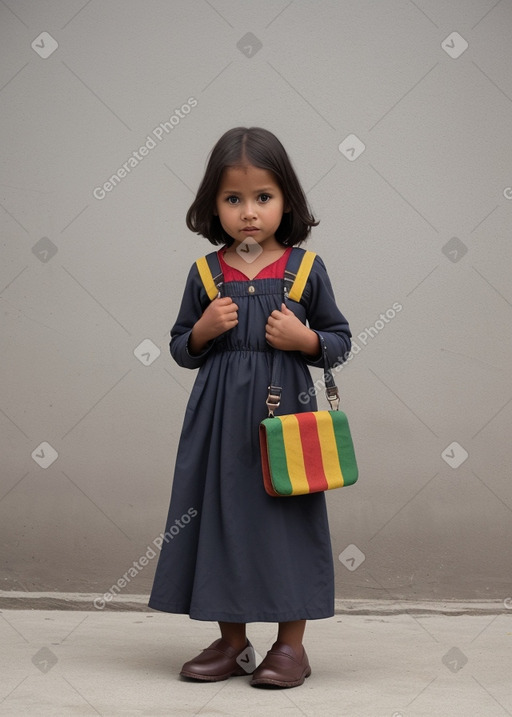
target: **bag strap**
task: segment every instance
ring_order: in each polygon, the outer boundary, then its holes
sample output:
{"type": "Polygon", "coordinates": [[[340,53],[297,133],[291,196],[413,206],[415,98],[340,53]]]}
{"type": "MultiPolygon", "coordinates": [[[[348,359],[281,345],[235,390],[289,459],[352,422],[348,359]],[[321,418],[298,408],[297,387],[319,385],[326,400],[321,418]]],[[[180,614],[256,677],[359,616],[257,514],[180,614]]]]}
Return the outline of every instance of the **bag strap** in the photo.
{"type": "Polygon", "coordinates": [[[216,252],[212,252],[196,261],[196,265],[205,290],[208,296],[211,301],[220,295],[222,286],[224,282],[224,277],[221,268],[218,256],[216,252]]]}
{"type": "MultiPolygon", "coordinates": [[[[268,393],[266,403],[268,410],[268,417],[274,417],[274,410],[279,407],[281,399],[282,389],[281,379],[282,351],[277,349],[272,349],[271,364],[271,381],[268,387],[268,393]]],[[[326,397],[330,406],[330,410],[339,410],[340,398],[338,388],[335,382],[331,369],[328,364],[327,352],[327,348],[324,337],[318,332],[321,347],[324,366],[324,372],[323,376],[324,380],[326,397]]]]}
{"type": "Polygon", "coordinates": [[[302,296],[304,290],[316,256],[315,252],[294,247],[291,252],[287,262],[284,274],[284,292],[286,297],[294,301],[299,302],[302,296]]]}
{"type": "Polygon", "coordinates": [[[311,251],[307,251],[298,247],[293,247],[286,263],[286,267],[284,273],[284,297],[299,302],[301,299],[316,256],[315,252],[311,251]]]}
{"type": "MultiPolygon", "coordinates": [[[[298,302],[300,301],[317,253],[295,248],[291,252],[285,271],[285,297],[298,302]]],[[[281,377],[282,351],[273,348],[271,363],[271,378],[266,402],[269,417],[274,417],[274,409],[279,406],[282,392],[281,377]]],[[[338,389],[331,370],[328,364],[327,348],[324,337],[318,332],[322,354],[324,367],[324,379],[326,391],[326,397],[332,410],[339,410],[340,399],[338,389]]]]}

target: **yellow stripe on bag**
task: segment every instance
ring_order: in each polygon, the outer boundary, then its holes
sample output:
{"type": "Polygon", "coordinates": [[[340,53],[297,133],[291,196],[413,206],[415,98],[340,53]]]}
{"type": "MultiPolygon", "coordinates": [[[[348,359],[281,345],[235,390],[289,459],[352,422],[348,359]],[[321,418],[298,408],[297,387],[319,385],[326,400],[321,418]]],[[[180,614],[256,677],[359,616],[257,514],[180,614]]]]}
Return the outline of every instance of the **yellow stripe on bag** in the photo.
{"type": "Polygon", "coordinates": [[[318,429],[318,434],[322,456],[323,467],[325,475],[329,488],[336,487],[340,487],[344,485],[344,480],[339,461],[338,453],[333,424],[328,412],[325,412],[326,416],[321,413],[316,414],[318,429]],[[322,427],[320,431],[320,420],[322,427]],[[326,417],[328,420],[321,420],[326,417]]]}
{"type": "Polygon", "coordinates": [[[205,256],[195,261],[202,281],[208,297],[212,300],[217,297],[218,293],[218,289],[214,283],[212,274],[205,256]]]}
{"type": "Polygon", "coordinates": [[[298,422],[293,413],[285,416],[279,417],[282,425],[283,441],[286,452],[286,460],[289,474],[294,476],[293,484],[295,492],[309,493],[309,484],[307,479],[302,451],[302,446],[298,422]]]}
{"type": "Polygon", "coordinates": [[[289,299],[299,302],[301,298],[316,255],[317,253],[307,250],[304,255],[292,286],[288,295],[289,299]]]}

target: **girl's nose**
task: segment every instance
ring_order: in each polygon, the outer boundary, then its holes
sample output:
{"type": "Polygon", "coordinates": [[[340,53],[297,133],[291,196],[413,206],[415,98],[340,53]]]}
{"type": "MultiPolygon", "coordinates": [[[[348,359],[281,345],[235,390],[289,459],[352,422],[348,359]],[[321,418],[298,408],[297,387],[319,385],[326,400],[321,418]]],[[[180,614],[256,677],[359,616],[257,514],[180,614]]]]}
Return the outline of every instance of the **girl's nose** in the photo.
{"type": "Polygon", "coordinates": [[[241,215],[243,219],[255,218],[256,212],[253,203],[246,203],[242,205],[242,210],[241,215]]]}

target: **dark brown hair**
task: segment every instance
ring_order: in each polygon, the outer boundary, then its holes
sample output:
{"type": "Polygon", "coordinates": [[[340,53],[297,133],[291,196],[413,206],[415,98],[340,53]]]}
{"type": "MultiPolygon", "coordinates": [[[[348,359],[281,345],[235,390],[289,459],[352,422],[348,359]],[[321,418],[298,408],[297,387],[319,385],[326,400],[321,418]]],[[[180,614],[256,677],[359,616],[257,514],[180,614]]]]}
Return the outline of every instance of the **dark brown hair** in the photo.
{"type": "Polygon", "coordinates": [[[247,164],[270,171],[274,174],[284,196],[284,204],[290,209],[284,214],[274,237],[282,244],[289,246],[296,245],[307,239],[312,227],[318,224],[311,212],[305,195],[288,156],[283,146],[276,136],[269,131],[258,127],[238,127],[227,131],[217,142],[210,153],[204,176],[195,198],[186,215],[186,224],[190,230],[205,237],[213,244],[231,245],[234,240],[223,230],[218,216],[214,214],[216,206],[216,196],[222,173],[225,168],[247,164]]]}

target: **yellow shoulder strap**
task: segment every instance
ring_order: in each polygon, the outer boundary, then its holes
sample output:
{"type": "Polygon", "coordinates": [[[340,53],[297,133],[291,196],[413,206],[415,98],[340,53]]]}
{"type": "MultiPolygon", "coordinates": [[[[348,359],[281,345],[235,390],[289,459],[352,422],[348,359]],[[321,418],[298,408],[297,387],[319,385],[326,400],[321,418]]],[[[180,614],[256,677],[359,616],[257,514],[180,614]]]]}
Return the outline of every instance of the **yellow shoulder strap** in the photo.
{"type": "MultiPolygon", "coordinates": [[[[289,299],[299,302],[301,298],[309,276],[316,254],[315,252],[306,250],[303,256],[298,270],[288,295],[289,299]]],[[[212,300],[218,296],[218,289],[214,282],[212,273],[205,256],[195,261],[207,295],[212,300]]]]}
{"type": "Polygon", "coordinates": [[[288,295],[289,299],[299,302],[301,298],[309,276],[316,254],[317,253],[307,250],[306,250],[302,259],[294,281],[288,295]]]}
{"type": "Polygon", "coordinates": [[[212,273],[208,264],[206,257],[202,257],[196,261],[197,267],[206,292],[211,301],[218,295],[218,289],[214,283],[212,273]]]}

